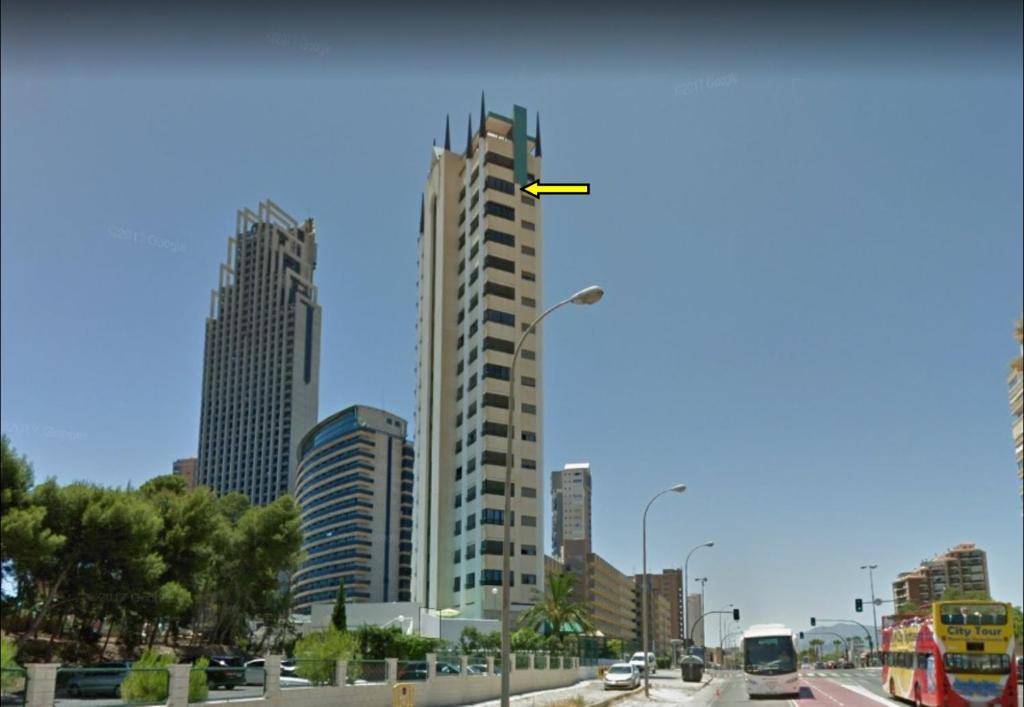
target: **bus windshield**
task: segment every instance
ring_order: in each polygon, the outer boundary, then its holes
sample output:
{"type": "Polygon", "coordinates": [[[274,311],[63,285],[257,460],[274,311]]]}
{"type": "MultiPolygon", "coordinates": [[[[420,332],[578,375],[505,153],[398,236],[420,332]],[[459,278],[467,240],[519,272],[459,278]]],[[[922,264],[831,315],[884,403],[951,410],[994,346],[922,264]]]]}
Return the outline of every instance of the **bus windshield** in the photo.
{"type": "Polygon", "coordinates": [[[943,657],[946,670],[951,673],[1010,674],[1010,657],[1005,654],[980,654],[946,653],[943,657]]]}
{"type": "Polygon", "coordinates": [[[767,675],[787,673],[796,671],[796,657],[792,639],[787,636],[768,636],[766,637],[753,637],[744,639],[744,668],[747,673],[767,675]]]}
{"type": "Polygon", "coordinates": [[[1008,618],[1006,605],[1001,604],[969,604],[963,605],[956,603],[943,603],[940,608],[941,619],[943,624],[989,625],[1006,625],[1008,618]]]}

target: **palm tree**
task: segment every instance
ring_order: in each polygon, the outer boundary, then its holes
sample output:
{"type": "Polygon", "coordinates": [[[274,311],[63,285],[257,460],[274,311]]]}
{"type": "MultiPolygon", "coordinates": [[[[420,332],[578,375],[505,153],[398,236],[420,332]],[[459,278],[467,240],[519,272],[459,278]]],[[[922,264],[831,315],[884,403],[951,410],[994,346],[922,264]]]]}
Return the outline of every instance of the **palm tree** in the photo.
{"type": "Polygon", "coordinates": [[[543,631],[545,627],[549,627],[552,635],[561,646],[565,628],[576,627],[583,632],[593,631],[589,608],[585,604],[574,601],[573,594],[576,579],[573,574],[566,572],[549,574],[547,584],[547,591],[543,594],[535,590],[535,604],[522,613],[519,620],[520,624],[543,631]]]}
{"type": "Polygon", "coordinates": [[[813,639],[809,642],[815,652],[817,659],[821,658],[820,646],[824,645],[824,641],[820,639],[813,639]]]}
{"type": "Polygon", "coordinates": [[[837,658],[841,658],[841,653],[840,648],[843,642],[837,639],[832,641],[837,658]]]}

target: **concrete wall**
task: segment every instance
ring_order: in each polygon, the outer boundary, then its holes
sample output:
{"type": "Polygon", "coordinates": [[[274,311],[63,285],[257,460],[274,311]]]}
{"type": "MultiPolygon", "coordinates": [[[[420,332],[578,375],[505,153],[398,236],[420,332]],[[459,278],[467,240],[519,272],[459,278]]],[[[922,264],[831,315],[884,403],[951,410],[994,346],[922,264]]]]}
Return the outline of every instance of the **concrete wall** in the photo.
{"type": "MultiPolygon", "coordinates": [[[[266,688],[263,696],[243,701],[246,707],[319,707],[323,705],[340,704],[355,707],[385,707],[392,704],[392,696],[397,686],[398,662],[394,659],[387,659],[387,679],[384,683],[347,685],[348,661],[338,661],[335,680],[341,687],[294,687],[282,689],[280,685],[280,656],[268,656],[266,660],[266,688]]],[[[491,700],[500,698],[500,676],[491,670],[485,675],[469,675],[465,669],[467,658],[461,657],[462,673],[456,676],[436,676],[436,656],[427,655],[429,674],[428,680],[400,684],[409,686],[414,695],[414,704],[420,707],[446,707],[491,700]]],[[[545,660],[535,669],[531,655],[528,667],[510,671],[511,694],[517,694],[566,687],[596,677],[596,667],[580,667],[576,658],[565,658],[562,663],[568,667],[549,669],[545,660]]],[[[25,706],[30,707],[53,707],[57,665],[29,665],[27,669],[29,680],[25,706]]],[[[188,678],[191,665],[170,665],[170,695],[166,705],[170,707],[188,707],[188,678]]],[[[511,665],[517,662],[513,653],[511,665]]],[[[489,660],[489,669],[494,664],[489,660]]]]}

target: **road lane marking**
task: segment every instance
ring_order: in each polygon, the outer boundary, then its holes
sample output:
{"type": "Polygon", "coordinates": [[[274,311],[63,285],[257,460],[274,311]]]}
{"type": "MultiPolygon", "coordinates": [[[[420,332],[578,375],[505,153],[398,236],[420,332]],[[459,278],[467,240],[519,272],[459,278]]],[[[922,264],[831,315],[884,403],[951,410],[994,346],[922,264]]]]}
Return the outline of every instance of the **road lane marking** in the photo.
{"type": "Polygon", "coordinates": [[[877,702],[891,707],[894,703],[893,701],[886,699],[872,692],[868,689],[859,685],[840,685],[863,696],[871,699],[877,702]]]}
{"type": "Polygon", "coordinates": [[[841,707],[845,707],[844,703],[833,696],[823,689],[820,683],[816,686],[814,685],[810,685],[813,694],[817,696],[818,694],[823,695],[833,702],[837,704],[841,707]]]}

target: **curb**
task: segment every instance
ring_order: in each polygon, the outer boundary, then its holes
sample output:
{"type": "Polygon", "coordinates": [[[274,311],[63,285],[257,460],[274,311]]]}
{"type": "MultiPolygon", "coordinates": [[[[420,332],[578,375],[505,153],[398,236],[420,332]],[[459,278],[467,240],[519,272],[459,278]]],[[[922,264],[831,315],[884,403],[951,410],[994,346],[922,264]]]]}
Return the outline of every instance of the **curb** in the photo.
{"type": "Polygon", "coordinates": [[[643,692],[643,687],[641,686],[635,689],[622,692],[613,696],[591,704],[587,707],[606,707],[626,698],[632,696],[639,694],[643,692]]]}
{"type": "MultiPolygon", "coordinates": [[[[637,695],[643,692],[642,686],[632,690],[623,692],[601,701],[588,705],[588,707],[606,707],[615,703],[628,697],[637,695]]],[[[703,680],[701,684],[694,692],[694,695],[716,679],[712,677],[705,682],[703,680]]]]}

